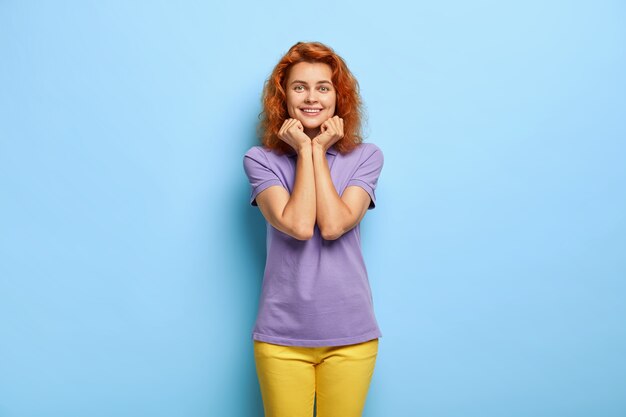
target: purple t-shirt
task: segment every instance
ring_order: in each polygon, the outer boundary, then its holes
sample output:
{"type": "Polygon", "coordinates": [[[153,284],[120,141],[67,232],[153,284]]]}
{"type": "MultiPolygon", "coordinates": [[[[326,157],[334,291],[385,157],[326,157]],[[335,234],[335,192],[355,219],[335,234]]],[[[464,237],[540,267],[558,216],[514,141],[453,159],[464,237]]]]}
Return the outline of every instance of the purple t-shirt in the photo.
{"type": "MultiPolygon", "coordinates": [[[[252,339],[280,345],[313,347],[346,345],[359,343],[382,337],[375,317],[368,275],[361,250],[360,223],[336,240],[324,240],[316,224],[311,239],[302,241],[280,231],[267,222],[267,256],[257,317],[252,334],[252,339]]],[[[375,189],[383,164],[383,152],[373,143],[362,143],[349,154],[343,155],[333,147],[329,148],[326,155],[333,184],[340,197],[349,185],[360,186],[369,193],[371,200],[368,210],[375,208],[375,189]]],[[[244,154],[243,165],[251,186],[250,205],[257,206],[255,199],[260,192],[273,185],[283,186],[291,194],[294,186],[297,155],[294,150],[291,154],[281,155],[263,146],[253,146],[244,154]]]]}

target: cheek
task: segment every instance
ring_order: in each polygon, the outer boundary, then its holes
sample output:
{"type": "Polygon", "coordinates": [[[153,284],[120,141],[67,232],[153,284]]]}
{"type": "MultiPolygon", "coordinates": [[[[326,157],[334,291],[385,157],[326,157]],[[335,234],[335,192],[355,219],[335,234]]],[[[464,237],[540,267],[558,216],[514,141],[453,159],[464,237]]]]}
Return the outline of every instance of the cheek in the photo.
{"type": "Polygon", "coordinates": [[[336,98],[334,97],[332,98],[330,98],[328,102],[328,107],[332,110],[334,111],[336,108],[336,98]]]}
{"type": "Polygon", "coordinates": [[[288,98],[290,97],[287,97],[286,104],[287,111],[290,116],[293,117],[294,117],[295,107],[293,101],[288,98]]]}

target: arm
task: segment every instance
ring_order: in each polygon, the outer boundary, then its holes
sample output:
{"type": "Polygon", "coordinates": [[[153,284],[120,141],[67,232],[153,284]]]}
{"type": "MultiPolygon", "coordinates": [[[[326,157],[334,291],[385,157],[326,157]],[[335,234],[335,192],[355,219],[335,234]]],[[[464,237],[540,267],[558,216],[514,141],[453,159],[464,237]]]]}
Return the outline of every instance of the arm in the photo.
{"type": "Polygon", "coordinates": [[[363,188],[356,186],[350,186],[345,189],[342,198],[338,195],[331,178],[328,163],[326,159],[326,148],[313,140],[313,162],[315,177],[317,223],[323,238],[327,240],[335,240],[354,227],[362,220],[370,204],[370,196],[363,188]]]}
{"type": "Polygon", "coordinates": [[[283,186],[271,186],[259,193],[256,198],[257,203],[262,213],[269,223],[277,229],[299,240],[308,240],[313,236],[316,214],[316,199],[311,146],[310,142],[301,144],[297,150],[298,154],[297,159],[294,189],[291,195],[283,186]]]}

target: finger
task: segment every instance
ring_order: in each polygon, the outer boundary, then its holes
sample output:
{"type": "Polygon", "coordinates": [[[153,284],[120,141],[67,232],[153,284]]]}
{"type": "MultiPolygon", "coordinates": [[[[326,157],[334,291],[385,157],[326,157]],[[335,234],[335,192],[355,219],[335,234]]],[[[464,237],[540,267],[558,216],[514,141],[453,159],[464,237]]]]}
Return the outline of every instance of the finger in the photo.
{"type": "Polygon", "coordinates": [[[282,125],[279,131],[279,134],[284,134],[288,127],[290,122],[290,119],[285,119],[287,120],[284,120],[282,125]]]}
{"type": "Polygon", "coordinates": [[[330,133],[333,134],[337,131],[336,121],[332,119],[329,119],[327,122],[330,133]]]}
{"type": "Polygon", "coordinates": [[[294,126],[296,126],[299,121],[296,119],[290,119],[290,121],[287,127],[287,131],[293,131],[294,126]]]}
{"type": "Polygon", "coordinates": [[[287,118],[283,123],[280,130],[279,131],[278,137],[281,139],[283,139],[285,134],[289,129],[289,128],[292,123],[293,119],[287,118]]]}
{"type": "Polygon", "coordinates": [[[282,130],[284,131],[289,125],[291,121],[291,119],[285,119],[282,124],[281,129],[282,130]]]}

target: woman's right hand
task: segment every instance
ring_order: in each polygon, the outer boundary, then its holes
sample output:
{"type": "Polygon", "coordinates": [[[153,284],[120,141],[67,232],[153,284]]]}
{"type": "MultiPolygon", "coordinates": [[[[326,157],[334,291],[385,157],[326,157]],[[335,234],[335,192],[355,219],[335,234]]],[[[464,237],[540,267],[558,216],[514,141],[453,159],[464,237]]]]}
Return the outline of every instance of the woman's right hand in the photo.
{"type": "Polygon", "coordinates": [[[278,138],[285,142],[298,152],[300,148],[304,145],[311,145],[311,139],[304,132],[302,124],[298,119],[288,118],[284,122],[277,135],[278,138]]]}

